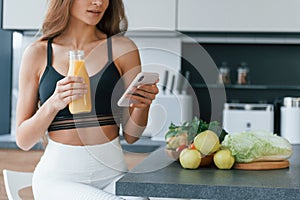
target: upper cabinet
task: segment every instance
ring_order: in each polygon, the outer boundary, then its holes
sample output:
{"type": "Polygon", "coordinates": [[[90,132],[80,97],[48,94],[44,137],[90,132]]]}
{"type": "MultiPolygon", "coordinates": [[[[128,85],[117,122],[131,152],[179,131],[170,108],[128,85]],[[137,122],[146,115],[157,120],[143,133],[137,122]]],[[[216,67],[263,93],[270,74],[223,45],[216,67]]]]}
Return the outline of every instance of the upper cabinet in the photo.
{"type": "Polygon", "coordinates": [[[180,31],[197,31],[220,32],[224,31],[241,32],[300,32],[300,11],[299,13],[300,4],[300,0],[288,0],[290,1],[282,0],[227,0],[223,1],[217,0],[178,0],[178,25],[177,29],[180,31]]]}
{"type": "Polygon", "coordinates": [[[2,28],[4,29],[17,30],[37,30],[41,28],[43,18],[44,18],[45,13],[47,4],[47,0],[3,0],[2,11],[2,28]]]}
{"type": "MultiPolygon", "coordinates": [[[[128,18],[129,24],[129,30],[151,29],[158,30],[176,30],[176,4],[177,0],[123,0],[125,7],[126,14],[128,18]]],[[[37,30],[41,28],[42,22],[46,12],[47,0],[3,0],[3,10],[2,27],[3,29],[18,30],[37,30]]]]}
{"type": "Polygon", "coordinates": [[[161,30],[174,31],[176,28],[176,0],[123,0],[125,6],[127,18],[128,18],[129,25],[128,30],[142,30],[146,29],[161,30]]]}
{"type": "MultiPolygon", "coordinates": [[[[156,30],[202,32],[295,32],[300,33],[300,0],[212,0],[123,0],[125,6],[125,10],[129,23],[129,30],[156,30]]],[[[47,0],[3,0],[2,4],[2,28],[14,30],[37,30],[41,28],[42,22],[46,12],[47,0]]]]}

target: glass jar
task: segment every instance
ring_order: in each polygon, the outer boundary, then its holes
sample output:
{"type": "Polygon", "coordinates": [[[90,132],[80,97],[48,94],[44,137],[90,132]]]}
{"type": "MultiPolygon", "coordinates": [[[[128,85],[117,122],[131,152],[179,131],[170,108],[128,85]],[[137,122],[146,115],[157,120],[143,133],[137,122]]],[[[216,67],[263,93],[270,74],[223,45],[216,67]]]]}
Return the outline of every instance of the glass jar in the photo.
{"type": "Polygon", "coordinates": [[[230,74],[230,70],[227,66],[227,63],[223,62],[219,69],[218,82],[220,84],[229,84],[231,83],[230,74]]]}
{"type": "Polygon", "coordinates": [[[238,67],[237,72],[238,77],[237,78],[237,83],[241,85],[248,84],[249,84],[249,68],[248,68],[246,63],[241,63],[240,67],[238,67]]]}

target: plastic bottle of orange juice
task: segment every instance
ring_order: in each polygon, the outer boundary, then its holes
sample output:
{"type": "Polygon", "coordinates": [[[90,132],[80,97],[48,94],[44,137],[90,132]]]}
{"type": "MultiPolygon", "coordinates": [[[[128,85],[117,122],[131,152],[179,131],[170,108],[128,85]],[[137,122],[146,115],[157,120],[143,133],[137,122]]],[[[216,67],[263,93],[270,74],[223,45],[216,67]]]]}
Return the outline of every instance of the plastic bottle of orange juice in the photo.
{"type": "Polygon", "coordinates": [[[80,50],[75,50],[77,51],[69,51],[69,65],[68,76],[79,76],[84,78],[85,85],[86,83],[88,87],[88,91],[82,98],[75,100],[73,100],[69,105],[69,109],[72,114],[91,112],[91,107],[92,109],[91,102],[90,85],[90,81],[86,68],[84,58],[84,51],[80,50]]]}

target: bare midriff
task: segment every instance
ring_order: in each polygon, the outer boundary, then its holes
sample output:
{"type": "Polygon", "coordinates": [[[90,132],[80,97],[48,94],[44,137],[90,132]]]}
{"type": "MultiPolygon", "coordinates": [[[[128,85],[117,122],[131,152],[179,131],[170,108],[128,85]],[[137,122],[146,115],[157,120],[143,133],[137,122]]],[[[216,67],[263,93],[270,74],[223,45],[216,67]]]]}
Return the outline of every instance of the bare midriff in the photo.
{"type": "Polygon", "coordinates": [[[51,140],[64,144],[79,146],[89,145],[93,145],[102,144],[110,141],[114,139],[119,136],[119,129],[118,125],[108,125],[104,126],[93,127],[83,128],[72,129],[53,131],[48,133],[51,140]]]}

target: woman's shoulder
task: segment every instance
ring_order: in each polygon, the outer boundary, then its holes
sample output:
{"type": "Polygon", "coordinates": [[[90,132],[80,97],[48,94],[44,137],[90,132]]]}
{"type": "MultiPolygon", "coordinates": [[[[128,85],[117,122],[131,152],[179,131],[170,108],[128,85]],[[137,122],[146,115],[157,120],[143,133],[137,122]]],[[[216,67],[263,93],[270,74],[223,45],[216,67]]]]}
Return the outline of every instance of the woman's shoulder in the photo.
{"type": "Polygon", "coordinates": [[[130,57],[135,56],[139,54],[138,49],[138,48],[134,42],[134,41],[129,38],[125,36],[113,36],[112,39],[112,47],[113,53],[115,58],[124,57],[131,59],[130,57]]]}
{"type": "Polygon", "coordinates": [[[47,51],[47,41],[36,41],[31,43],[25,48],[22,59],[22,67],[31,71],[37,72],[39,74],[43,69],[46,63],[47,51]]]}
{"type": "Polygon", "coordinates": [[[117,47],[117,49],[124,50],[128,49],[133,50],[137,50],[137,47],[133,40],[132,40],[129,38],[125,36],[115,36],[111,37],[112,39],[112,45],[115,47],[117,47]]]}
{"type": "Polygon", "coordinates": [[[45,54],[47,51],[47,41],[41,41],[37,40],[39,41],[35,41],[31,43],[25,48],[24,55],[29,57],[32,58],[39,58],[44,55],[47,55],[45,54]]]}
{"type": "Polygon", "coordinates": [[[138,49],[136,45],[130,38],[123,36],[116,36],[112,37],[112,44],[113,54],[114,58],[118,58],[115,61],[116,65],[120,68],[120,71],[124,74],[134,68],[139,68],[140,66],[140,60],[139,53],[138,49]]]}

